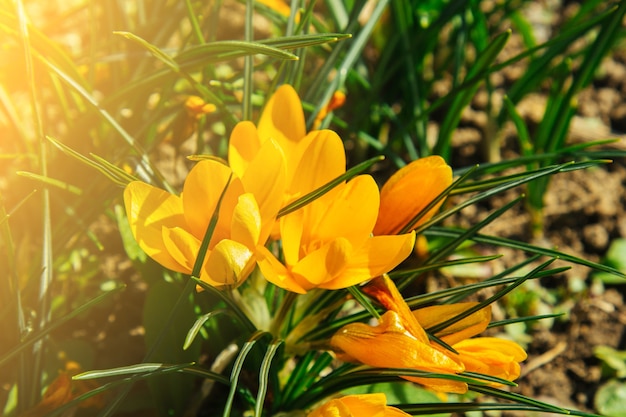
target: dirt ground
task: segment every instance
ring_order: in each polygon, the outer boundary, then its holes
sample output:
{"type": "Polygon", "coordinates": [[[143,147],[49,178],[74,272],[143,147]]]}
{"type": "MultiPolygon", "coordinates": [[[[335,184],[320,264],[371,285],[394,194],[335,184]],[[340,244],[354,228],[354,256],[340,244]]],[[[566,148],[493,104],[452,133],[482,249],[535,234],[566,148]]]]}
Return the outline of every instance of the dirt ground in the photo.
{"type": "MultiPolygon", "coordinates": [[[[541,287],[565,297],[560,307],[566,314],[564,319],[558,320],[550,327],[537,326],[531,334],[532,340],[528,346],[529,357],[524,365],[517,392],[549,403],[586,411],[594,411],[594,394],[606,380],[602,378],[601,363],[594,355],[594,347],[605,345],[620,350],[626,350],[626,310],[624,299],[626,284],[607,286],[603,289],[593,285],[592,272],[586,267],[575,265],[570,270],[558,276],[541,280],[541,287]]],[[[559,174],[553,177],[545,201],[543,236],[533,236],[530,231],[530,215],[521,207],[515,207],[483,231],[487,234],[511,238],[551,248],[595,262],[600,262],[614,239],[626,237],[626,158],[617,158],[610,164],[596,168],[559,174]]],[[[610,148],[622,150],[626,147],[626,51],[617,50],[614,55],[604,60],[593,84],[580,93],[578,100],[578,110],[570,130],[569,144],[608,138],[620,139],[610,148]]],[[[452,166],[465,166],[483,161],[481,140],[485,137],[485,116],[481,111],[480,99],[475,99],[455,137],[456,145],[452,166]]],[[[520,188],[455,218],[463,225],[468,226],[522,192],[520,188]]],[[[545,107],[545,98],[539,94],[528,97],[520,106],[520,110],[530,127],[538,123],[545,107]]],[[[501,151],[504,159],[514,158],[517,154],[513,127],[510,134],[504,139],[501,151]]],[[[496,250],[506,256],[501,260],[503,266],[519,262],[527,255],[523,253],[496,250]]]]}

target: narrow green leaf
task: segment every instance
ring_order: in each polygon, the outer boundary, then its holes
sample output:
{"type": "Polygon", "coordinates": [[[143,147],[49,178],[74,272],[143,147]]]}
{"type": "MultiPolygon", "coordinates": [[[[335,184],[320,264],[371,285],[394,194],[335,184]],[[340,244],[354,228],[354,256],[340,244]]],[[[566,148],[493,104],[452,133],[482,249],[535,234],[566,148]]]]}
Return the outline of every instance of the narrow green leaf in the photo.
{"type": "Polygon", "coordinates": [[[393,279],[411,275],[421,274],[428,271],[441,269],[452,266],[469,264],[487,262],[500,258],[504,255],[492,255],[452,259],[441,262],[421,266],[416,268],[397,270],[392,271],[388,274],[393,279]]]}
{"type": "Polygon", "coordinates": [[[100,303],[112,295],[125,288],[125,286],[119,286],[93,299],[73,310],[66,315],[50,322],[46,327],[31,334],[25,339],[2,355],[0,359],[0,367],[10,360],[16,355],[28,348],[32,346],[32,344],[44,337],[73,318],[100,303]]]}
{"type": "Polygon", "coordinates": [[[562,414],[570,414],[569,410],[523,396],[523,395],[505,391],[495,388],[482,385],[478,385],[470,384],[470,390],[492,396],[493,397],[507,400],[540,408],[549,412],[554,412],[562,414]]]}
{"type": "Polygon", "coordinates": [[[230,390],[226,400],[223,415],[223,417],[229,417],[230,415],[237,387],[240,374],[244,363],[247,356],[256,343],[263,337],[269,336],[269,333],[261,331],[256,331],[248,340],[244,345],[238,355],[233,366],[230,377],[230,390]]]}
{"type": "Polygon", "coordinates": [[[273,358],[284,343],[282,340],[274,339],[270,344],[265,354],[259,370],[259,386],[256,399],[255,408],[255,416],[261,416],[263,413],[263,407],[269,384],[271,378],[270,373],[273,358]]]}
{"type": "MultiPolygon", "coordinates": [[[[590,268],[610,273],[620,277],[626,279],[626,274],[608,266],[593,262],[551,249],[543,248],[522,242],[510,239],[479,234],[475,234],[469,239],[476,242],[522,250],[526,252],[538,254],[556,258],[569,262],[586,266],[590,268]]],[[[441,228],[434,225],[423,233],[427,236],[435,236],[453,238],[459,236],[465,232],[460,229],[441,228]]]]}
{"type": "Polygon", "coordinates": [[[104,159],[91,154],[98,162],[92,160],[75,151],[66,145],[49,136],[45,137],[56,147],[66,154],[76,159],[86,165],[97,170],[115,183],[121,186],[124,186],[130,182],[138,179],[136,178],[110,163],[104,159]]]}
{"type": "Polygon", "coordinates": [[[169,365],[154,371],[138,374],[105,384],[75,397],[69,402],[57,408],[45,416],[52,417],[61,415],[68,410],[73,408],[82,402],[94,396],[121,386],[126,387],[132,386],[136,381],[148,379],[158,376],[178,372],[199,376],[207,379],[211,379],[222,384],[229,385],[229,381],[221,375],[205,370],[196,366],[178,365],[169,365]]]}
{"type": "Polygon", "coordinates": [[[475,79],[475,81],[464,90],[455,95],[451,105],[447,112],[444,120],[441,124],[441,128],[438,139],[433,150],[434,154],[442,155],[444,158],[448,159],[451,146],[451,138],[453,130],[457,127],[460,121],[462,111],[469,103],[477,90],[482,79],[478,78],[481,74],[485,74],[489,66],[494,62],[508,40],[511,34],[510,29],[495,38],[487,47],[484,51],[481,51],[475,63],[468,71],[466,79],[475,79]]]}
{"type": "Polygon", "coordinates": [[[218,221],[220,208],[224,197],[232,179],[232,173],[231,173],[221,193],[208,225],[197,255],[191,275],[193,277],[199,278],[200,276],[202,267],[207,253],[208,247],[218,221]]]}
{"type": "Polygon", "coordinates": [[[195,284],[201,287],[206,291],[218,297],[228,305],[230,311],[232,311],[243,325],[245,326],[248,331],[253,332],[257,330],[255,326],[245,314],[241,310],[241,309],[229,295],[227,291],[220,290],[197,278],[192,276],[191,280],[195,282],[195,284]]]}
{"type": "Polygon", "coordinates": [[[1,225],[9,219],[12,215],[16,213],[19,208],[23,206],[23,204],[31,198],[37,191],[36,189],[33,189],[30,193],[20,200],[9,212],[4,214],[0,220],[0,225],[1,225]]]}
{"type": "Polygon", "coordinates": [[[564,316],[565,313],[555,313],[551,314],[539,315],[533,316],[521,317],[503,320],[491,322],[486,328],[491,328],[505,326],[510,324],[519,323],[523,323],[541,320],[546,319],[550,319],[564,316]]]}
{"type": "Polygon", "coordinates": [[[152,173],[161,185],[168,191],[173,192],[172,188],[162,176],[147,156],[148,154],[132,136],[104,109],[103,109],[91,94],[61,70],[50,63],[47,63],[48,67],[65,83],[69,86],[80,96],[84,98],[87,103],[91,105],[98,115],[106,121],[123,139],[128,145],[132,147],[140,158],[141,163],[146,172],[152,173]]]}
{"type": "Polygon", "coordinates": [[[379,319],[380,315],[369,299],[369,298],[364,295],[358,286],[352,286],[347,288],[351,295],[358,301],[360,305],[364,307],[369,314],[374,318],[379,319]]]}
{"type": "Polygon", "coordinates": [[[45,176],[29,172],[23,171],[16,171],[17,175],[37,181],[42,183],[46,185],[52,186],[63,190],[68,191],[76,195],[81,195],[83,190],[78,187],[74,186],[63,181],[45,176]]]}
{"type": "Polygon", "coordinates": [[[533,146],[530,139],[530,135],[524,121],[517,111],[514,104],[507,95],[503,95],[503,100],[505,107],[508,112],[509,116],[513,122],[516,128],[521,151],[523,156],[533,156],[533,146]]]}
{"type": "Polygon", "coordinates": [[[180,68],[177,62],[171,57],[154,45],[148,42],[142,38],[132,33],[124,31],[115,31],[114,34],[120,35],[127,39],[132,41],[138,44],[144,48],[149,52],[155,57],[175,72],[179,72],[180,68]]]}
{"type": "Polygon", "coordinates": [[[534,277],[542,270],[543,270],[552,263],[555,259],[553,258],[540,265],[526,275],[518,279],[510,285],[500,290],[485,300],[450,319],[444,321],[425,330],[433,334],[440,332],[446,328],[475,313],[495,302],[528,280],[534,277]]]}
{"type": "Polygon", "coordinates": [[[85,380],[128,375],[150,373],[161,370],[165,370],[169,368],[173,368],[182,369],[186,367],[194,365],[193,361],[192,363],[171,365],[173,364],[155,363],[144,363],[102,370],[94,370],[81,373],[72,377],[73,380],[85,380]]]}
{"type": "Polygon", "coordinates": [[[185,339],[183,347],[184,350],[187,350],[194,340],[204,324],[213,317],[222,314],[229,312],[225,309],[217,309],[203,315],[197,318],[193,325],[189,330],[185,339]]]}

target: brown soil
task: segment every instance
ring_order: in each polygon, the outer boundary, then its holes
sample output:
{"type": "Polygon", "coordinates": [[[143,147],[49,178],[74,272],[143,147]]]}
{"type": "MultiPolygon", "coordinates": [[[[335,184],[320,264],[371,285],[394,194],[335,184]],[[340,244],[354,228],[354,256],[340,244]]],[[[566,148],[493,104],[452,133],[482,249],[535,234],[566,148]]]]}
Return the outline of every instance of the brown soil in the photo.
{"type": "MultiPolygon", "coordinates": [[[[548,305],[556,299],[542,299],[551,309],[566,312],[565,318],[556,320],[552,327],[537,325],[531,333],[532,338],[527,347],[529,357],[524,365],[517,392],[557,405],[590,412],[594,411],[594,394],[604,382],[599,361],[594,355],[594,347],[605,345],[620,350],[626,350],[626,308],[624,304],[624,285],[602,287],[593,282],[592,273],[587,267],[574,264],[570,270],[551,278],[541,280],[541,288],[557,295],[558,305],[548,305]]],[[[558,250],[590,261],[601,262],[613,239],[626,238],[626,158],[617,158],[610,164],[590,169],[558,174],[552,178],[545,200],[543,234],[531,234],[531,217],[523,207],[515,207],[484,230],[485,234],[511,238],[558,250]]],[[[617,50],[613,56],[605,59],[593,84],[579,94],[578,111],[571,126],[569,144],[608,138],[618,138],[612,149],[626,149],[626,92],[626,53],[617,50]]],[[[486,115],[481,110],[480,92],[464,118],[462,127],[457,131],[454,167],[484,162],[482,141],[486,136],[486,115]]],[[[484,218],[489,212],[523,193],[524,189],[517,189],[478,207],[464,211],[454,220],[462,226],[469,226],[484,218]]],[[[539,122],[545,107],[545,96],[531,95],[520,104],[520,112],[531,127],[539,122]]],[[[517,251],[483,248],[486,253],[501,253],[505,255],[495,268],[500,269],[519,262],[529,255],[517,251]]],[[[517,154],[515,131],[512,127],[503,140],[501,151],[503,159],[514,158],[517,154]]]]}

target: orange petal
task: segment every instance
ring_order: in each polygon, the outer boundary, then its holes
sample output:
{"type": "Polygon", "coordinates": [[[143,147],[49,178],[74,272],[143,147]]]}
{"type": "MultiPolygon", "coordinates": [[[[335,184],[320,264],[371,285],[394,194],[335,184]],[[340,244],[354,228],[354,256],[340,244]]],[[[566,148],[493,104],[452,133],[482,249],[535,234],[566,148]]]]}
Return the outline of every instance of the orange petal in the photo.
{"type": "Polygon", "coordinates": [[[140,247],[152,258],[165,267],[182,272],[179,265],[167,250],[163,241],[162,229],[187,225],[183,213],[183,204],[180,198],[160,189],[139,181],[135,181],[128,184],[124,192],[124,202],[131,230],[140,247]]]}
{"type": "Polygon", "coordinates": [[[305,122],[301,102],[297,93],[291,85],[281,85],[267,102],[262,114],[258,123],[258,130],[259,136],[262,142],[271,138],[277,141],[288,156],[300,140],[305,137],[306,131],[305,122]]]}
{"type": "Polygon", "coordinates": [[[281,288],[301,294],[306,293],[306,290],[298,283],[294,280],[292,276],[283,264],[279,262],[271,252],[266,247],[259,247],[257,251],[257,263],[264,277],[270,282],[281,288]]]}
{"type": "Polygon", "coordinates": [[[229,165],[233,171],[238,176],[242,178],[248,167],[259,151],[261,144],[256,127],[252,122],[244,121],[237,124],[234,128],[230,136],[229,142],[228,157],[229,165]]]}
{"type": "MultiPolygon", "coordinates": [[[[440,338],[449,345],[451,345],[479,334],[485,330],[491,320],[491,307],[488,306],[436,333],[436,336],[440,338]]],[[[460,314],[477,305],[477,302],[467,302],[447,305],[440,305],[421,308],[413,311],[413,314],[421,325],[426,329],[448,320],[460,314]]]]}
{"type": "MultiPolygon", "coordinates": [[[[369,238],[363,245],[352,252],[349,259],[349,263],[339,276],[327,281],[320,286],[321,288],[332,289],[346,288],[350,286],[360,284],[375,277],[388,272],[405,259],[411,251],[414,240],[414,233],[395,236],[377,236],[369,238]]],[[[424,333],[424,341],[427,340],[424,333]]]]}
{"type": "Polygon", "coordinates": [[[362,323],[355,323],[349,324],[340,329],[330,340],[330,344],[337,353],[340,359],[345,360],[357,361],[374,367],[391,368],[408,368],[433,372],[454,373],[461,372],[465,369],[460,362],[416,339],[409,334],[398,314],[392,311],[387,311],[380,319],[380,323],[376,326],[372,326],[362,323]]]}
{"type": "Polygon", "coordinates": [[[359,416],[382,417],[387,417],[386,409],[391,407],[386,407],[386,398],[384,394],[380,393],[372,394],[350,395],[344,397],[330,400],[307,415],[307,417],[346,417],[359,416]]]}
{"type": "Polygon", "coordinates": [[[403,325],[408,329],[411,334],[424,344],[429,344],[429,338],[419,322],[416,319],[392,280],[387,275],[383,275],[371,281],[368,285],[363,288],[364,292],[378,300],[383,306],[389,310],[397,313],[403,321],[403,325]]]}
{"type": "MultiPolygon", "coordinates": [[[[384,185],[381,190],[381,201],[378,219],[374,231],[374,235],[387,234],[397,234],[416,215],[420,212],[446,188],[452,183],[452,170],[440,156],[428,156],[414,161],[397,171],[384,185]]],[[[436,213],[442,203],[441,202],[424,216],[412,227],[415,228],[429,219],[436,213]]]]}

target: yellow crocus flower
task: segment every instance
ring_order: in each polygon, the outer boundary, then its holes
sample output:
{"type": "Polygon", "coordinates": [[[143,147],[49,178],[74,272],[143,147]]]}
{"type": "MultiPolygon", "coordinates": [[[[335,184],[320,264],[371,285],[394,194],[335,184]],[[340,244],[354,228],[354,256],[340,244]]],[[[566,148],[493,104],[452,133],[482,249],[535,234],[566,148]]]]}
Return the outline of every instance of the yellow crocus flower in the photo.
{"type": "MultiPolygon", "coordinates": [[[[526,354],[520,346],[513,342],[496,338],[469,338],[478,334],[486,328],[491,318],[490,308],[486,307],[435,334],[439,338],[450,345],[457,353],[451,351],[434,342],[429,341],[424,329],[445,321],[478,304],[476,303],[464,303],[429,307],[412,312],[391,280],[386,275],[373,280],[364,288],[364,292],[374,297],[388,310],[380,319],[376,327],[361,323],[353,323],[345,326],[331,337],[330,344],[342,360],[360,362],[371,366],[385,368],[411,368],[430,372],[456,374],[466,371],[470,371],[512,380],[519,376],[519,362],[526,358],[526,354]]],[[[412,377],[403,377],[437,391],[455,393],[463,393],[467,391],[467,383],[443,379],[412,377]]]]}
{"type": "MultiPolygon", "coordinates": [[[[345,150],[342,141],[336,133],[330,130],[316,130],[306,133],[305,120],[301,102],[297,93],[290,85],[281,85],[266,103],[257,126],[250,122],[242,122],[237,125],[230,136],[228,156],[229,164],[236,175],[243,176],[251,162],[256,156],[262,145],[269,140],[274,140],[280,148],[283,156],[275,155],[276,158],[284,157],[288,181],[285,193],[279,201],[283,207],[297,199],[343,174],[346,166],[345,150]]],[[[267,158],[265,163],[272,164],[271,159],[267,158]]]]}
{"type": "Polygon", "coordinates": [[[296,211],[286,215],[280,219],[280,232],[284,257],[284,265],[267,248],[261,248],[259,252],[258,263],[266,279],[278,286],[299,293],[304,293],[313,288],[338,289],[359,284],[392,269],[409,255],[414,243],[414,233],[394,236],[372,236],[371,233],[378,213],[379,195],[377,185],[370,175],[361,175],[336,187],[326,194],[296,211]]]}
{"type": "Polygon", "coordinates": [[[308,414],[307,417],[361,417],[365,416],[372,417],[406,417],[411,416],[397,408],[386,405],[387,401],[385,395],[381,393],[374,393],[372,394],[350,395],[328,401],[308,414]]]}
{"type": "Polygon", "coordinates": [[[217,223],[209,244],[200,275],[202,280],[216,287],[232,287],[242,283],[254,267],[258,247],[264,245],[268,237],[280,206],[280,197],[284,193],[285,179],[284,163],[273,157],[279,149],[272,140],[264,145],[250,165],[250,169],[241,177],[235,176],[228,166],[213,160],[202,160],[194,166],[186,179],[180,197],[140,181],[131,182],[125,189],[124,199],[131,230],[140,247],[157,262],[172,270],[188,274],[192,272],[203,239],[222,192],[225,190],[221,204],[217,223]],[[263,158],[271,154],[273,164],[265,166],[263,158]]]}

